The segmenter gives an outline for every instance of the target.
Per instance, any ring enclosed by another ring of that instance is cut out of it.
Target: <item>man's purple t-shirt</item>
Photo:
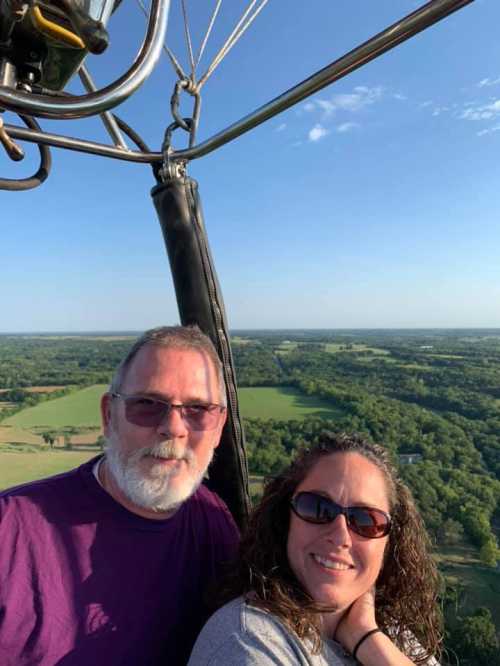
[[[130,513],[100,487],[92,472],[95,459],[67,473],[14,488],[0,494],[0,666],[180,666],[186,663],[195,638],[207,616],[204,596],[208,584],[216,578],[222,564],[234,556],[238,539],[237,529],[223,501],[203,486],[168,520],[149,520]]]

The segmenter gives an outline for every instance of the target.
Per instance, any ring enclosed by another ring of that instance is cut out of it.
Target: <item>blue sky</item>
[[[479,0],[293,108],[189,166],[189,174],[199,182],[206,223],[231,328],[452,327],[500,327],[500,44],[496,27],[500,22],[500,5],[494,0]],[[149,193],[155,182],[148,167],[54,149],[52,177],[39,189],[25,193],[0,192],[2,290],[0,331],[137,330],[179,320],[161,233]],[[310,75],[422,4],[411,0],[315,0],[308,2],[270,0],[256,21],[205,86],[199,137],[202,141]],[[135,96],[116,111],[158,150],[169,115],[169,101],[176,77],[163,56],[152,77]],[[87,60],[97,84],[106,85],[129,66],[142,39],[144,20],[136,5],[125,2],[110,22],[111,46],[105,55]],[[225,0],[204,64],[229,33],[246,2]],[[40,123],[49,131],[108,141],[98,120]],[[188,0],[195,44],[199,44],[215,0],[204,2]],[[168,40],[176,55],[187,65],[178,0],[173,0]],[[19,166],[0,156],[2,176],[27,175],[36,168],[36,150],[28,146],[29,157]],[[184,136],[178,135],[173,144],[183,148]],[[182,112],[191,112],[188,98]]]

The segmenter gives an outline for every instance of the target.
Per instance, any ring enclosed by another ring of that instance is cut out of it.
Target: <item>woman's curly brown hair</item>
[[[251,515],[247,528],[242,539],[238,564],[223,593],[224,601],[243,594],[253,604],[275,615],[299,637],[311,640],[315,651],[321,647],[320,614],[326,607],[320,607],[302,587],[289,566],[287,555],[287,543],[290,520],[290,502],[296,489],[321,457],[337,453],[358,453],[378,467],[386,478],[392,524],[383,566],[376,583],[376,614],[379,627],[417,664],[423,664],[432,656],[439,656],[442,633],[442,619],[437,600],[439,581],[437,570],[430,553],[430,542],[409,490],[399,478],[386,450],[356,434],[322,432],[312,447],[301,451],[289,467],[266,483],[262,499]],[[416,638],[418,645],[412,650]]]

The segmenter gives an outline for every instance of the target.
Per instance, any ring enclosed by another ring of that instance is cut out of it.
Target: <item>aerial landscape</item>
[[[321,430],[359,431],[388,447],[414,494],[431,535],[443,580],[443,598],[450,646],[460,656],[460,644],[467,645],[467,634],[482,625],[486,642],[489,624],[500,630],[500,584],[498,539],[500,528],[500,330],[301,330],[234,331],[231,342],[238,375],[240,407],[244,419],[252,498],[259,498],[261,480],[280,470],[299,447],[312,441]],[[103,446],[99,414],[99,399],[118,360],[136,336],[120,334],[0,335],[0,487],[5,488],[25,481],[64,471],[100,453]]]

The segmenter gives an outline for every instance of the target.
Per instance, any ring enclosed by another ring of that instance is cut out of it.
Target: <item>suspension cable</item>
[[[261,4],[256,8],[253,14],[249,15],[258,0],[252,0],[243,15],[222,47],[217,54],[205,73],[200,79],[197,85],[199,90],[204,85],[216,68],[237,42],[259,14],[269,0],[261,0]]]
[[[193,51],[190,31],[186,5],[185,0],[181,0],[182,11],[183,15],[184,23],[184,28],[189,58],[191,66],[191,79],[194,83],[195,77],[195,70],[196,68]]]
[[[222,3],[222,0],[218,0],[215,8],[209,23],[206,33],[199,50],[196,61],[196,68],[200,62],[202,57],[207,43]]]
[[[169,59],[171,63],[179,78],[184,79],[188,78],[183,69],[181,65],[171,50],[165,43],[163,46],[163,50]],[[149,14],[142,0],[137,0],[137,4],[142,11],[146,18],[150,15]]]
[[[181,4],[184,23],[184,29],[191,70],[191,76],[187,75],[179,61],[166,43],[163,48],[171,63],[179,79],[190,80],[192,90],[196,89],[199,91],[221,62],[258,16],[269,0],[257,0],[251,0],[238,22],[200,79],[196,81],[196,70],[203,55],[217,17],[221,8],[222,0],[217,0],[215,7],[209,22],[207,30],[196,57],[194,55],[186,3],[186,0],[181,0]],[[143,0],[137,0],[138,5],[147,18],[148,13]]]

